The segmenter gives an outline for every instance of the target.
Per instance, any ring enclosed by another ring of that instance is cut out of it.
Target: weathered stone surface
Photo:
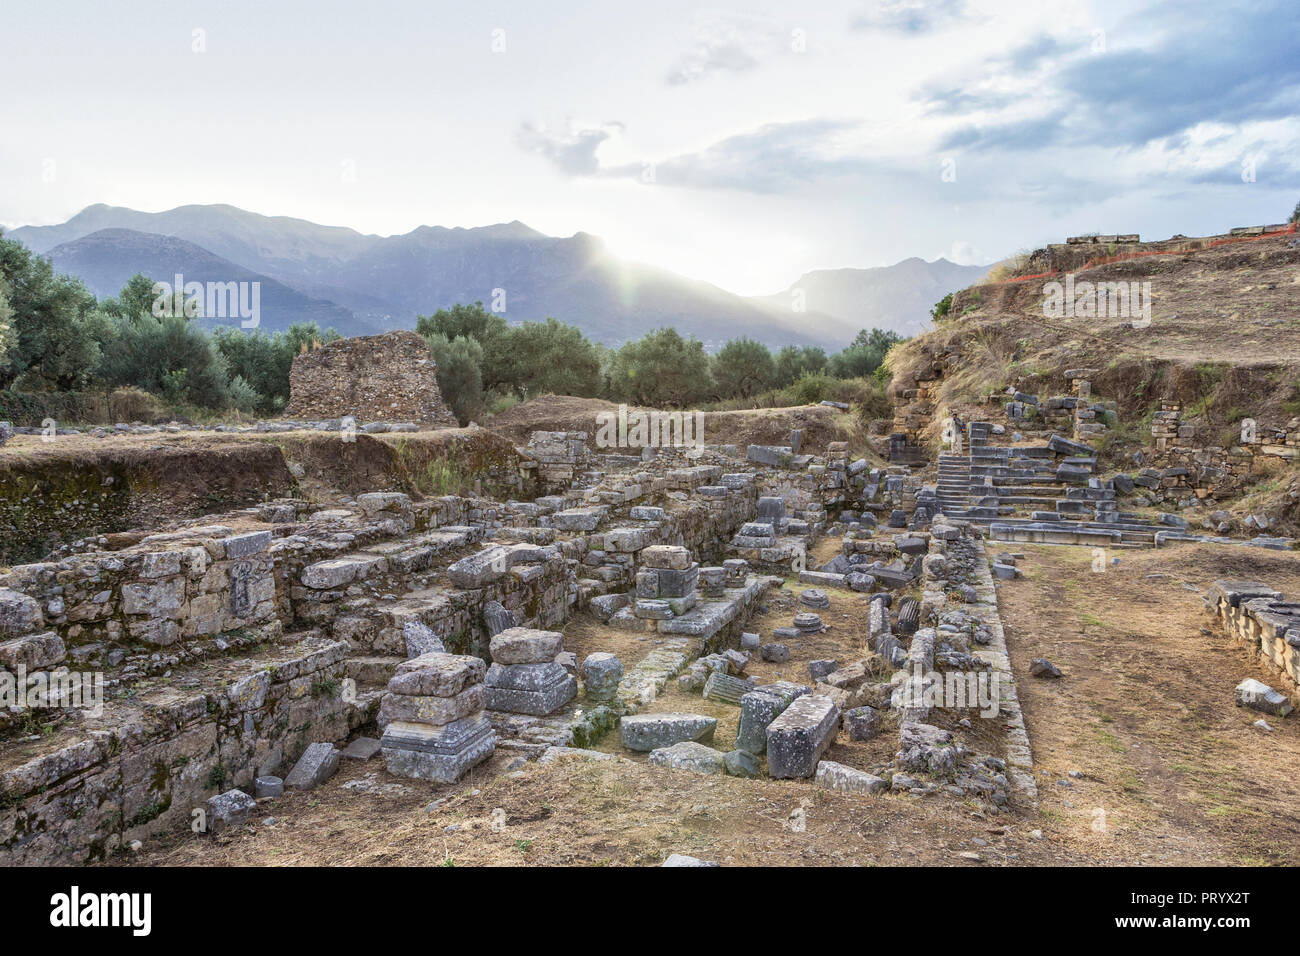
[[[553,525],[558,530],[569,532],[591,532],[597,528],[604,514],[604,509],[595,509],[580,508],[554,512],[550,517]]]
[[[1063,676],[1061,671],[1053,664],[1049,661],[1043,658],[1036,658],[1031,662],[1030,669],[1030,674],[1033,676],[1047,678],[1059,678]]]
[[[823,760],[817,764],[814,783],[818,786],[846,792],[872,794],[882,792],[889,789],[890,783],[883,778],[835,762]]]
[[[838,661],[830,659],[809,661],[809,671],[810,679],[815,683],[822,680],[829,675],[838,669],[839,665]]]
[[[380,559],[373,557],[362,558],[357,556],[351,556],[317,562],[303,569],[301,579],[303,586],[318,590],[330,590],[346,586],[357,579],[358,575],[367,571]]]
[[[809,588],[800,593],[800,602],[803,606],[815,609],[823,609],[828,608],[830,604],[829,599],[825,592],[817,588]],[[820,624],[820,618],[818,620]]]
[[[643,567],[654,568],[662,568],[681,571],[686,571],[691,567],[692,561],[690,551],[684,547],[665,545],[653,545],[643,549],[638,556]]]
[[[713,741],[718,719],[704,715],[674,712],[631,715],[622,717],[620,721],[620,738],[624,747],[630,750],[641,752],[651,751],[685,741]]]
[[[14,638],[0,642],[0,668],[15,672],[21,664],[28,672],[55,666],[65,659],[66,651],[64,643],[55,632],[48,632]]]
[[[589,606],[593,613],[603,622],[607,622],[612,615],[623,608],[629,606],[631,600],[626,593],[616,593],[607,595],[601,595],[591,599]]]
[[[824,629],[824,625],[820,615],[810,612],[803,612],[795,614],[793,622],[795,627],[799,632],[804,634],[817,633]]]
[[[388,693],[383,697],[377,718],[381,728],[394,721],[416,722],[439,726],[464,718],[484,709],[486,698],[484,684],[475,683],[452,697]]]
[[[545,716],[553,713],[577,695],[577,680],[560,665],[553,663],[503,665],[493,663],[484,678],[487,707],[491,710],[539,716]]]
[[[407,621],[403,626],[403,632],[408,658],[415,658],[432,653],[446,653],[446,649],[442,641],[432,629],[419,621]]]
[[[484,619],[490,638],[518,624],[516,613],[507,609],[499,601],[489,601],[484,606]]]
[[[256,806],[256,800],[240,790],[233,789],[207,799],[206,804],[206,814],[207,832],[213,836],[231,829],[239,828],[246,824],[250,813]]]
[[[365,761],[371,759],[380,753],[381,747],[380,741],[374,738],[362,736],[350,742],[343,750],[341,754],[343,758]]]
[[[482,683],[487,669],[482,659],[468,655],[455,655],[433,652],[399,664],[387,688],[389,694],[398,695],[453,697],[472,685]]]
[[[759,761],[755,755],[742,749],[737,749],[727,753],[724,758],[724,764],[725,772],[731,776],[754,779],[759,777],[761,773]]]
[[[793,700],[810,692],[810,687],[782,681],[761,686],[743,696],[740,703],[741,713],[735,747],[756,754],[763,754],[766,750],[767,742],[766,733],[769,725]]]
[[[619,683],[622,679],[624,671],[622,663],[618,657],[611,653],[603,652],[594,652],[584,659],[581,667],[585,692],[588,699],[592,701],[610,701],[616,696]]]
[[[844,712],[844,724],[850,739],[856,741],[864,741],[872,739],[878,735],[880,730],[880,712],[875,708],[867,705],[863,705]]]
[[[1284,717],[1293,709],[1289,699],[1266,684],[1252,678],[1246,678],[1235,688],[1234,698],[1237,705],[1280,717]]]
[[[721,752],[692,741],[685,741],[668,747],[654,750],[650,753],[648,760],[651,765],[676,770],[682,770],[707,775],[717,775],[725,773],[725,755]]]
[[[344,338],[294,356],[290,374],[290,401],[284,413],[291,418],[330,419],[351,416],[367,421],[409,421],[431,426],[454,428],[458,424],[441,397],[436,378],[436,363],[426,341],[414,331],[400,330],[372,336]]]
[[[309,745],[284,782],[285,788],[302,790],[313,789],[327,781],[337,770],[340,756],[338,750],[330,743],[319,742]]]
[[[876,580],[873,575],[863,572],[856,571],[849,573],[846,577],[847,583],[851,590],[861,593],[869,593],[875,588]]]
[[[775,778],[799,778],[812,776],[823,753],[832,744],[839,725],[840,710],[831,699],[820,696],[803,696],[796,699],[767,728],[767,750],[770,775]]]
[[[760,655],[764,661],[775,663],[783,663],[789,660],[790,654],[788,646],[782,643],[770,642],[760,646]]]
[[[480,713],[450,724],[435,728],[426,724],[395,721],[386,727],[381,744],[388,771],[396,775],[417,778],[439,783],[453,783],[474,766],[491,756],[495,749],[495,735],[486,714]]]
[[[506,574],[510,566],[509,552],[505,548],[498,546],[489,546],[475,554],[467,556],[448,567],[448,576],[452,584],[458,587],[469,589],[481,588],[499,579]]]
[[[704,686],[702,696],[706,699],[715,700],[738,706],[742,697],[754,688],[753,681],[740,679],[726,674],[720,671],[714,671],[708,678]]]
[[[223,541],[226,560],[234,560],[263,552],[270,546],[272,539],[271,531],[265,530],[227,537]]]
[[[563,636],[561,632],[537,630],[520,627],[512,627],[491,638],[489,648],[493,661],[503,665],[544,663],[552,661],[562,649]]]
[[[564,759],[576,759],[588,761],[610,761],[616,759],[614,754],[578,748],[559,746],[549,746],[538,759],[538,764],[547,764]]]
[[[279,797],[283,795],[284,789],[284,783],[280,777],[267,775],[256,777],[254,783],[254,796],[258,799]]]

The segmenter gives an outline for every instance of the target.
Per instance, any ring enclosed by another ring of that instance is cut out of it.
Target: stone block
[[[851,741],[866,741],[874,738],[879,734],[880,726],[880,713],[876,708],[864,705],[843,712],[844,724]]]
[[[487,708],[491,710],[539,716],[552,714],[575,697],[577,692],[577,680],[560,665],[553,662],[542,664],[522,664],[503,666],[497,663],[492,664],[484,678]]]
[[[284,791],[284,783],[280,777],[268,775],[256,777],[254,783],[254,795],[256,799],[275,798],[282,796]]]
[[[327,781],[337,770],[340,756],[338,750],[330,743],[318,742],[310,744],[284,781],[285,787],[289,789],[306,790],[315,788]]]
[[[7,588],[0,588],[0,637],[25,634],[37,629],[41,626],[43,619],[39,604],[29,596]]]
[[[207,832],[214,836],[223,832],[244,826],[248,821],[250,813],[256,806],[256,801],[241,790],[233,789],[210,798],[205,803]]]
[[[615,654],[604,652],[596,652],[587,656],[582,663],[582,672],[585,692],[588,699],[596,702],[612,700],[616,696],[619,683],[622,679],[624,671],[622,663]]]
[[[814,781],[816,786],[852,793],[873,794],[882,792],[890,788],[889,780],[835,762],[823,760],[818,763]]]
[[[13,672],[17,671],[20,665],[28,672],[54,667],[65,659],[66,649],[63,640],[53,631],[14,638],[0,642],[0,668]]]
[[[544,663],[552,661],[562,649],[563,636],[561,632],[537,630],[520,627],[512,627],[491,638],[489,648],[493,661],[503,665]]]
[[[797,698],[811,692],[809,687],[782,681],[762,686],[751,691],[740,698],[741,713],[735,747],[756,754],[763,754],[766,750],[766,731],[771,722]]]
[[[794,701],[769,726],[767,732],[767,749],[770,775],[775,778],[805,778],[813,775],[822,756],[833,742],[839,726],[840,710],[831,699],[821,696],[802,696]]]
[[[482,682],[486,672],[486,664],[479,658],[468,655],[454,655],[434,652],[399,663],[387,688],[389,694],[398,695],[453,697],[471,686]]]
[[[1235,688],[1234,698],[1237,705],[1284,718],[1292,709],[1291,701],[1285,696],[1264,683],[1252,678],[1246,678]]]
[[[657,749],[651,752],[648,761],[651,765],[674,770],[682,770],[707,775],[719,775],[725,773],[725,755],[721,752],[692,741],[686,741],[665,748]]]
[[[740,679],[715,670],[708,678],[703,689],[703,698],[711,700],[715,700],[738,706],[742,697],[755,688],[753,681]]]
[[[445,645],[432,629],[419,621],[406,621],[403,626],[403,633],[408,658],[415,658],[432,653],[446,653]]]
[[[685,547],[665,545],[652,545],[643,549],[638,556],[643,567],[652,568],[661,568],[680,571],[687,571],[692,565],[691,553]]]
[[[452,584],[458,587],[469,589],[481,588],[498,580],[506,574],[510,567],[510,552],[505,548],[498,546],[489,546],[475,554],[465,557],[448,567],[448,575]]]
[[[622,717],[620,721],[620,738],[624,747],[632,751],[647,752],[670,746],[685,741],[712,742],[717,725],[718,719],[704,715],[675,712],[631,715]]]
[[[396,775],[426,780],[438,783],[453,783],[471,768],[491,756],[495,749],[495,735],[486,714],[480,713],[441,727],[397,721],[388,725],[380,742],[388,771]]]
[[[484,709],[486,698],[484,684],[474,683],[452,697],[440,696],[397,694],[384,694],[376,720],[381,728],[394,721],[414,722],[439,726],[464,718]]]
[[[270,546],[272,539],[272,532],[267,530],[231,536],[223,539],[226,560],[237,560],[255,554],[265,552]]]

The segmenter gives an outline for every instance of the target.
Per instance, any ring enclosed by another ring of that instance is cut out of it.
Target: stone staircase
[[[938,479],[936,489],[936,498],[943,514],[950,517],[965,517],[970,498],[970,460],[968,455],[952,454],[940,454],[938,458]]]
[[[1113,547],[1154,546],[1156,532],[1168,529],[1130,513],[1118,512],[1113,485],[1095,476],[1097,457],[1089,445],[1055,435],[1043,446],[997,446],[990,444],[992,423],[974,421],[967,426],[969,450],[965,501],[960,500],[961,463],[942,459],[962,456],[940,456],[940,495],[946,515],[949,507],[965,509],[954,514],[990,527],[992,536],[1004,540],[1032,541],[1037,540],[1061,543],[1100,544]]]

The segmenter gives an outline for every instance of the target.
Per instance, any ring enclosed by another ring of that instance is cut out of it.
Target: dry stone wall
[[[284,413],[290,418],[325,419],[352,416],[359,421],[407,421],[430,427],[457,427],[457,423],[445,404],[436,381],[436,364],[425,340],[413,331],[395,331],[381,335],[341,339],[295,356],[290,373],[290,402]]]

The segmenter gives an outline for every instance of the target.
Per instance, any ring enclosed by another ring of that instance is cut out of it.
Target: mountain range
[[[863,328],[881,327],[911,336],[928,322],[928,310],[941,296],[976,282],[988,268],[912,258],[889,267],[813,271],[775,295],[746,297],[659,268],[619,259],[596,237],[580,232],[568,238],[547,236],[518,221],[474,228],[423,226],[402,235],[383,237],[294,218],[265,216],[227,205],[187,205],[155,214],[101,204],[90,206],[60,225],[18,227],[7,234],[50,259],[57,270],[79,276],[97,296],[114,295],[135,272],[169,283],[178,272],[188,281],[261,281],[262,328],[272,331],[309,320],[351,336],[413,326],[416,316],[461,302],[503,306],[508,322],[533,321],[552,316],[580,327],[592,339],[614,346],[667,324],[702,340],[709,349],[744,334],[774,346],[793,344],[839,349]]]

